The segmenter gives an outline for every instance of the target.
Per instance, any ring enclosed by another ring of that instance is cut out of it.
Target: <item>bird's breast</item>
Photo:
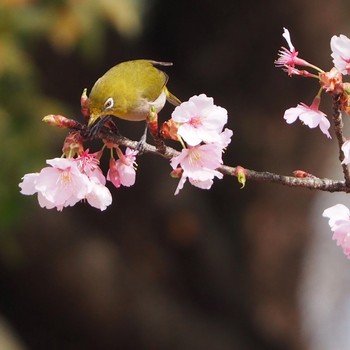
[[[153,101],[149,101],[148,99],[144,98],[142,98],[138,99],[138,103],[131,109],[125,113],[117,113],[117,117],[127,120],[132,121],[141,121],[146,119],[149,114],[150,111],[152,106],[154,107],[157,113],[163,108],[166,102],[166,96],[165,91],[162,91],[162,92],[157,99]]]

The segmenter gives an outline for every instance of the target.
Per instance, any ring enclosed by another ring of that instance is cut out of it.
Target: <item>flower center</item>
[[[202,124],[202,120],[200,116],[195,116],[191,118],[189,123],[191,123],[189,124],[195,128],[197,128],[201,126]]]
[[[60,177],[60,180],[63,185],[70,185],[71,181],[70,171],[68,170],[63,170]]]
[[[189,160],[190,164],[194,166],[195,165],[201,160],[201,156],[200,152],[197,151],[199,150],[193,149],[190,154]]]

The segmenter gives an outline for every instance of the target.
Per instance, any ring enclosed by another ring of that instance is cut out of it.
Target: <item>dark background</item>
[[[224,156],[225,164],[285,174],[299,168],[326,178],[322,163],[331,142],[318,129],[312,132],[298,123],[288,126],[282,119],[284,111],[302,101],[309,105],[319,89],[316,81],[298,78],[291,79],[273,65],[278,49],[286,44],[281,35],[285,26],[290,30],[293,42],[302,57],[326,70],[331,68],[329,41],[333,34],[349,34],[347,1],[225,1],[193,0],[89,2],[77,1],[0,1],[0,132],[2,148],[0,175],[1,246],[0,251],[0,313],[27,349],[153,349],[210,350],[243,349],[251,350],[308,349],[307,340],[302,336],[300,313],[296,299],[305,250],[312,230],[308,218],[308,209],[315,193],[310,191],[249,182],[243,191],[235,179],[226,177],[215,183],[210,191],[200,190],[187,184],[178,196],[173,196],[178,181],[169,177],[170,167],[167,161],[149,154],[138,158],[137,184],[130,188],[111,189],[114,203],[103,213],[83,203],[59,212],[40,209],[35,197],[25,197],[19,194],[18,184],[25,173],[34,172],[45,166],[45,160],[60,156],[65,132],[40,123],[44,115],[54,113],[80,118],[80,95],[84,87],[91,88],[95,80],[117,62],[143,57],[175,63],[166,69],[169,76],[168,88],[183,101],[200,92],[214,97],[215,103],[226,108],[229,114],[228,127],[234,130],[233,140]],[[136,139],[142,134],[143,124],[118,121],[123,134]],[[329,99],[325,96],[321,109],[330,115]],[[168,106],[160,114],[161,119],[168,119],[172,109]]]

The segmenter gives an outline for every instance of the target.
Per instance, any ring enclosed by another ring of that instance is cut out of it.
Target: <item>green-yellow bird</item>
[[[162,71],[156,68],[157,65],[164,66],[172,65],[172,63],[164,62],[159,62],[141,59],[137,60],[123,62],[113,67],[97,80],[93,87],[89,96],[89,102],[90,118],[88,122],[89,126],[93,125],[100,117],[111,115],[125,120],[134,121],[138,121],[145,120],[153,106],[158,113],[165,104],[166,100],[176,106],[182,102],[168,91],[166,84],[168,80],[168,76]]]

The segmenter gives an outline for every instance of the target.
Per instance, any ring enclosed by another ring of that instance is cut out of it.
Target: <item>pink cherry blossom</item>
[[[86,199],[90,205],[104,211],[112,202],[112,198],[109,190],[105,186],[106,180],[101,170],[98,165],[98,161],[93,156],[87,153],[77,159],[71,158],[56,158],[51,160],[47,160],[47,163],[52,166],[44,168],[38,173],[27,174],[23,177],[23,181],[19,185],[21,188],[21,193],[27,195],[38,193],[38,200],[41,207],[49,209],[56,208],[60,211],[65,207],[74,205],[81,200]]]
[[[172,119],[179,124],[177,133],[189,146],[195,146],[203,142],[214,142],[219,141],[220,137],[219,135],[227,121],[227,110],[219,106],[214,105],[213,98],[208,97],[204,94],[192,97],[187,101],[182,103],[180,106],[176,107],[172,114]]]
[[[295,48],[291,41],[289,30],[284,28],[283,36],[287,42],[289,49],[282,47],[278,54],[279,55],[278,59],[274,62],[277,67],[281,67],[288,72],[288,75],[296,74],[299,75],[308,75],[309,73],[305,71],[300,71],[294,67],[298,65],[301,66],[306,66],[314,68],[319,70],[319,68],[302,59],[298,57],[298,52]]]
[[[223,132],[220,135],[220,139],[216,144],[222,148],[223,149],[224,149],[230,144],[232,135],[233,135],[233,131],[231,129],[225,128]]]
[[[81,172],[88,176],[89,179],[97,183],[104,185],[106,184],[106,179],[100,167],[99,166],[99,161],[97,157],[96,159],[97,154],[91,154],[87,149],[80,157],[76,158],[76,161]]]
[[[342,164],[346,164],[346,165],[350,164],[350,140],[348,140],[344,142],[341,148],[344,154],[344,161],[343,159]]]
[[[128,187],[134,185],[136,177],[135,163],[137,151],[132,150],[129,148],[127,148],[124,156],[121,154],[118,160],[111,158],[110,162],[110,166],[109,170],[107,174],[107,179],[113,183],[115,187],[119,188],[122,185]]]
[[[171,163],[172,168],[175,169],[180,165],[183,171],[182,175],[174,195],[177,195],[184,185],[187,179],[189,179],[190,183],[195,186],[204,189],[208,189],[212,186],[214,177],[221,179],[224,176],[220,172],[216,170],[222,163],[222,149],[223,148],[214,143],[209,144],[204,144],[184,149],[182,151],[178,156],[172,158]]]
[[[58,209],[56,210],[62,211],[63,207],[63,205],[57,205],[53,202],[49,200],[40,192],[36,189],[36,185],[39,178],[40,173],[29,173],[31,174],[26,174],[22,179],[23,181],[18,185],[22,188],[20,192],[25,195],[32,195],[36,193],[38,193],[38,199],[39,205],[43,208],[51,209],[55,207]]]
[[[100,154],[90,154],[87,149],[80,157],[76,159],[80,171],[88,177],[90,181],[90,190],[85,198],[90,205],[103,211],[112,203],[112,196],[109,190],[105,185],[106,183],[106,179],[102,172],[101,168],[99,166],[99,161],[97,157]]]
[[[21,189],[21,191],[20,192],[25,195],[32,195],[36,193],[37,191],[35,187],[39,176],[39,173],[28,173],[30,174],[26,174],[22,179],[23,180],[19,185],[19,186]]]
[[[99,209],[102,211],[106,209],[112,202],[112,196],[108,188],[101,183],[91,180],[90,183],[90,190],[85,197],[87,201],[91,206]]]
[[[311,106],[307,106],[306,104],[302,103],[298,104],[297,107],[290,108],[286,110],[284,114],[284,118],[288,124],[295,122],[298,118],[306,125],[310,128],[314,128],[318,126],[323,133],[329,138],[331,138],[328,130],[330,126],[330,123],[325,114],[318,109],[320,100],[319,97],[315,97],[315,98]]]
[[[112,196],[109,190],[105,185],[106,183],[106,179],[102,172],[101,168],[99,166],[99,161],[97,158],[98,154],[90,154],[87,149],[80,157],[76,159],[80,171],[88,177],[90,181],[90,189],[88,193],[85,198],[90,205],[103,211],[112,203]]]
[[[322,215],[325,217],[329,218],[329,224],[333,233],[332,239],[336,241],[338,246],[341,246],[345,255],[350,259],[350,211],[347,207],[342,204],[337,204],[325,210]]]
[[[38,198],[40,206],[49,209],[56,208],[61,211],[63,207],[76,205],[75,204],[79,201],[85,198],[90,190],[90,182],[87,176],[80,171],[74,159],[56,158],[55,159],[47,160],[47,164],[52,165],[49,167],[43,168],[40,173],[28,174],[23,177],[23,181],[20,185],[22,194],[30,195],[31,194],[38,193]]]
[[[331,47],[332,53],[331,55],[333,59],[334,66],[344,75],[350,74],[350,39],[344,35],[340,34],[342,35],[336,36],[334,35],[331,39],[330,45]]]

